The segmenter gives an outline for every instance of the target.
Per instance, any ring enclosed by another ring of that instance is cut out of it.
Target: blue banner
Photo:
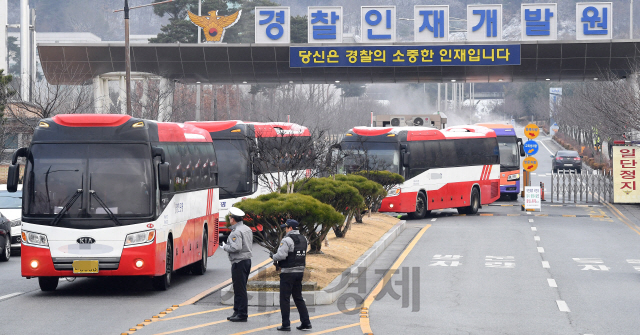
[[[383,66],[387,67],[404,66],[476,66],[499,65],[521,65],[521,55],[520,44],[516,45],[466,45],[410,46],[354,46],[300,47],[294,46],[290,47],[290,68],[313,67],[370,67]]]

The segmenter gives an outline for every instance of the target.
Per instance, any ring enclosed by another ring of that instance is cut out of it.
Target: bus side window
[[[425,151],[425,142],[409,142],[409,151],[411,155],[410,165],[408,168],[409,171],[408,178],[412,178],[426,171],[429,165],[427,153]]]
[[[206,158],[207,164],[207,168],[204,172],[207,176],[206,181],[207,179],[207,187],[213,187],[217,186],[216,184],[215,175],[217,172],[217,165],[216,158],[215,149],[213,144],[206,145],[204,150]]]
[[[200,152],[200,143],[189,143],[187,146],[189,150],[191,158],[191,164],[190,168],[191,172],[191,178],[188,187],[189,190],[193,190],[202,188],[201,174],[202,170],[202,166],[204,163],[202,156]]]
[[[458,157],[455,146],[453,140],[444,140],[440,142],[440,149],[439,154],[440,156],[438,160],[442,167],[449,167],[460,166],[459,162]]]

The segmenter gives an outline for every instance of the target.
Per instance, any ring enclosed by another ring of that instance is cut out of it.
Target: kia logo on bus
[[[78,238],[77,241],[78,244],[94,244],[96,242],[95,239],[94,239],[90,237],[80,237],[82,238]]]
[[[154,224],[150,223],[148,225],[147,223],[147,228],[154,228]]]

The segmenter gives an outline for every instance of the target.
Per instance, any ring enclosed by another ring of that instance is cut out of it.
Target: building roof
[[[475,66],[392,67],[289,68],[289,46],[302,46],[306,44],[280,45],[245,44],[131,44],[131,71],[151,73],[184,83],[244,84],[295,83],[313,84],[342,83],[384,83],[407,82],[420,83],[449,82],[454,80],[458,82],[503,82],[560,81],[583,81],[601,77],[608,69],[621,79],[633,72],[632,67],[640,57],[640,40],[606,40],[602,41],[516,41],[482,42],[482,45],[521,45],[521,65]],[[73,84],[84,83],[101,74],[125,70],[123,43],[82,44],[57,44],[39,44],[38,48],[43,71],[48,81],[54,84]],[[481,45],[471,42],[449,42],[450,45]],[[392,45],[413,46],[425,45],[418,43],[396,43]],[[339,46],[361,46],[364,44],[340,44]]]

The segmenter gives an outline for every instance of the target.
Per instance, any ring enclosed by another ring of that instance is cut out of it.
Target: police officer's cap
[[[245,215],[245,213],[240,209],[235,207],[231,207],[229,210],[230,215],[238,217],[244,217]]]
[[[290,219],[288,219],[285,224],[283,224],[279,227],[284,228],[290,227],[294,229],[298,229],[299,224],[296,220]]]

